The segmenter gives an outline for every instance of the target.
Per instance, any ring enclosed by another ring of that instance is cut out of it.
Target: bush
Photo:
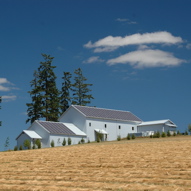
[[[151,133],[150,138],[153,138],[154,135],[153,136]]]
[[[66,139],[64,137],[62,144],[64,147],[66,144]]]
[[[127,138],[128,141],[129,139],[130,141],[131,137],[128,133]]]
[[[179,130],[177,131],[177,135],[180,135],[181,134]]]
[[[54,141],[53,139],[51,142],[51,147],[54,147],[55,146]]]
[[[81,142],[82,144],[86,142],[85,141],[82,137]]]
[[[103,140],[103,134],[97,132],[97,142],[99,142]]]
[[[23,150],[22,144],[21,146],[20,144],[19,150]]]
[[[16,145],[14,148],[14,151],[17,151],[18,149],[18,147]]]
[[[119,135],[118,134],[117,141],[120,141],[121,140],[121,136]]]
[[[90,142],[89,138],[87,143],[91,143]]]
[[[166,133],[164,132],[162,132],[161,137],[166,137]]]
[[[188,135],[188,133],[189,132],[185,131],[185,135]]]
[[[134,134],[132,134],[132,139],[135,139],[136,138]]]
[[[68,145],[71,145],[72,141],[70,137],[68,139]]]
[[[35,145],[34,146],[33,144],[32,149],[35,149]]]
[[[23,144],[25,148],[30,149],[31,149],[31,144],[29,140],[27,138],[24,142],[24,144]]]
[[[35,144],[36,144],[38,149],[42,148],[41,147],[41,141],[38,139],[36,139]]]
[[[174,131],[173,136],[176,136],[176,132],[175,133]]]
[[[170,131],[168,129],[167,134],[167,136],[170,137],[171,135]]]

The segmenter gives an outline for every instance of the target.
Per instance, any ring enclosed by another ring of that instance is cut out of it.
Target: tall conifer
[[[88,93],[92,90],[88,87],[93,85],[91,84],[84,83],[88,80],[83,76],[81,68],[79,68],[74,71],[74,72],[76,75],[74,79],[74,84],[72,84],[72,89],[74,93],[73,94],[74,97],[73,98],[72,104],[77,105],[82,105],[84,106],[90,103],[92,98],[93,99],[94,99],[92,95]]]

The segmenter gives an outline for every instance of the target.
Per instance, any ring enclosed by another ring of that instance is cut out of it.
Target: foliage
[[[188,131],[186,129],[185,134],[186,135],[188,135]]]
[[[167,136],[170,137],[171,135],[170,131],[168,129],[167,134]]]
[[[14,151],[17,151],[18,149],[18,147],[16,145],[14,148]]]
[[[119,134],[117,137],[117,141],[121,141],[121,136]]]
[[[64,137],[62,144],[64,147],[66,144],[66,139]]]
[[[65,75],[62,78],[64,82],[62,84],[62,88],[60,100],[60,107],[62,112],[64,112],[68,109],[71,102],[71,100],[70,93],[72,84],[71,83],[71,78],[72,76],[70,72],[66,72],[62,73]]]
[[[72,143],[72,141],[70,137],[68,139],[68,145],[71,145]]]
[[[180,135],[181,134],[179,130],[177,131],[177,135]]]
[[[132,134],[131,138],[134,139],[136,138],[134,134]]]
[[[54,140],[52,140],[51,143],[51,147],[54,147],[55,145]]]
[[[23,150],[22,144],[21,146],[20,144],[19,150]]]
[[[174,131],[173,136],[176,136],[176,132],[175,133]]]
[[[83,137],[81,140],[82,145],[84,142],[85,144],[85,141]]]
[[[190,133],[191,136],[191,124],[188,125],[188,130]]]
[[[88,139],[87,143],[90,143],[90,140]]]
[[[160,138],[160,132],[158,131],[153,134],[155,135],[150,135],[150,138]]]
[[[33,144],[32,149],[36,149],[35,144],[34,146]]]
[[[83,71],[79,68],[74,71],[74,72],[76,76],[75,75],[74,82],[75,80],[74,84],[72,84],[73,97],[72,104],[77,105],[85,105],[89,104],[91,99],[94,99],[92,95],[88,93],[92,90],[89,89],[89,86],[92,86],[92,84],[86,84],[87,79],[83,76],[82,72]]]
[[[9,137],[7,137],[4,145],[6,151],[8,148],[10,143],[9,142]]]
[[[127,140],[130,140],[131,138],[130,134],[127,135]]]
[[[41,147],[41,143],[40,139],[36,139],[35,144],[36,146],[37,144],[37,148],[40,149]]]
[[[99,142],[103,140],[103,134],[98,132],[96,134],[97,139],[96,137],[96,141]]]
[[[166,133],[164,132],[162,132],[161,137],[166,137]]]
[[[25,148],[30,149],[31,149],[31,144],[29,140],[27,139],[26,139],[23,144]]]

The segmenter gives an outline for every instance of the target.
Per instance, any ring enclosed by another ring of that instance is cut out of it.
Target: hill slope
[[[153,139],[139,139],[128,141],[112,142],[80,145],[37,150],[10,152],[1,152],[0,155],[1,166],[0,171],[0,190],[68,190],[80,191],[95,190],[180,190],[189,190],[191,187],[191,154],[190,150],[191,142],[191,136],[180,137]]]

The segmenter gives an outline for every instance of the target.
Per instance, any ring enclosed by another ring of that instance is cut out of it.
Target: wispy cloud
[[[133,21],[129,20],[131,19],[123,18],[117,18],[116,21],[125,23],[130,24],[137,24],[137,22]]]
[[[5,78],[0,78],[0,91],[11,91],[13,89],[18,89],[12,86],[14,85],[14,84],[10,82]]]
[[[120,47],[132,45],[151,44],[169,44],[169,45],[173,44],[182,43],[183,41],[181,37],[176,37],[171,34],[171,33],[164,31],[159,32],[147,33],[141,34],[139,33],[123,37],[119,36],[115,37],[111,36],[108,36],[93,43],[90,40],[86,45],[85,43],[84,47],[89,48],[95,48],[94,52],[103,52],[110,49],[110,51],[113,51]]]
[[[84,63],[98,63],[103,62],[105,61],[98,56],[94,56],[89,58],[86,60],[82,62]]]
[[[108,60],[107,63],[108,65],[123,64],[129,64],[135,68],[147,68],[152,67],[177,66],[187,61],[180,59],[177,58],[171,53],[159,50],[155,50],[147,49],[145,50],[139,50],[128,53],[113,59]]]
[[[3,97],[2,95],[2,100],[3,102],[7,102],[16,100],[17,97],[14,95],[4,95]]]

